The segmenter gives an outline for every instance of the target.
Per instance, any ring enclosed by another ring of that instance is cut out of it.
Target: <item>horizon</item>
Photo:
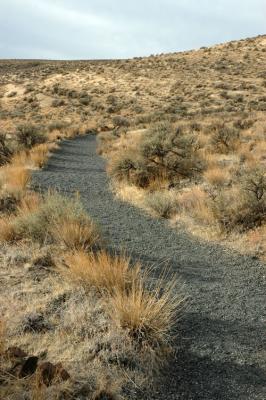
[[[0,58],[1,61],[23,61],[50,62],[48,61],[55,62],[89,62],[87,61],[96,62],[121,61],[137,59],[138,58],[146,58],[153,57],[170,54],[185,53],[197,51],[203,48],[210,48],[222,45],[226,45],[227,43],[231,43],[248,40],[249,39],[254,39],[266,36],[266,33],[262,34],[259,34],[255,36],[236,39],[231,40],[224,42],[216,43],[209,46],[202,46],[197,48],[193,48],[179,51],[175,51],[168,53],[164,53],[164,52],[156,54],[152,54],[141,56],[134,56],[127,58],[112,58],[78,59],[60,59],[38,58]]]

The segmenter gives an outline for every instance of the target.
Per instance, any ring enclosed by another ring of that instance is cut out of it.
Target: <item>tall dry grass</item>
[[[81,249],[85,250],[90,248],[100,243],[100,234],[98,229],[91,219],[87,216],[81,219],[77,218],[74,216],[65,215],[60,218],[54,222],[54,226],[50,229],[54,238],[58,243],[62,243],[69,249],[76,250]]]
[[[211,167],[205,171],[203,175],[207,182],[214,186],[222,186],[226,184],[230,181],[230,173],[224,167],[223,169],[220,167]]]
[[[147,286],[151,277],[147,274],[137,275],[137,279],[134,279],[130,289],[116,290],[110,300],[110,314],[117,326],[127,331],[130,336],[139,343],[148,345],[154,348],[166,346],[171,343],[178,319],[181,306],[184,300],[180,294],[180,288],[175,278],[170,282],[166,282],[162,279],[157,280],[153,288]]]
[[[126,290],[132,283],[135,278],[139,275],[140,267],[138,264],[130,267],[130,259],[123,255],[112,256],[104,250],[102,250],[96,253],[87,253],[81,250],[78,251],[70,252],[64,258],[67,268],[61,268],[62,273],[69,279],[83,286],[91,288],[95,288],[101,291],[103,290],[112,293],[116,290],[121,291]]]
[[[133,265],[128,257],[121,255],[112,256],[103,250],[97,253],[87,253],[83,251],[70,252],[64,258],[65,266],[60,265],[60,272],[71,282],[89,289],[96,288],[105,299],[105,303],[111,319],[116,327],[126,333],[131,340],[138,346],[149,348],[157,361],[165,359],[166,355],[165,351],[170,349],[179,316],[180,311],[184,298],[181,294],[180,285],[176,278],[166,279],[166,275],[158,279],[152,279],[151,271],[143,272],[139,263]]]
[[[5,216],[0,219],[0,242],[10,242],[14,240],[15,240],[16,236],[16,232],[15,232],[13,224],[13,219],[9,216]]]

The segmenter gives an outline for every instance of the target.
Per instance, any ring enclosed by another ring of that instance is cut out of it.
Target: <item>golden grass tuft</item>
[[[85,250],[90,248],[96,245],[100,242],[100,235],[98,230],[96,226],[89,217],[81,219],[66,215],[56,221],[52,230],[52,234],[56,241],[65,245],[68,249],[77,250],[81,249]]]
[[[130,259],[125,256],[112,256],[105,251],[102,250],[97,253],[87,253],[81,250],[67,253],[64,258],[67,268],[60,268],[63,274],[72,281],[74,281],[82,286],[93,287],[100,291],[104,290],[111,293],[115,290],[125,290],[139,274],[140,267],[137,263],[134,267],[130,267]]]
[[[163,279],[159,279],[156,283],[154,287],[147,287],[147,284],[150,280],[149,272],[143,275],[137,275],[137,279],[134,279],[130,289],[116,290],[110,300],[110,316],[119,327],[127,331],[132,338],[136,340],[139,344],[147,344],[155,348],[158,346],[165,346],[170,343],[173,337],[174,329],[177,323],[179,312],[184,300],[180,293],[180,289],[175,278],[168,282]]]
[[[25,168],[20,166],[15,166],[11,164],[3,168],[2,169],[1,173],[2,171],[1,178],[2,184],[8,192],[15,192],[20,193],[24,191],[30,179],[30,175],[29,170]]]
[[[0,242],[9,242],[15,239],[15,232],[11,217],[2,217],[0,221]]]
[[[30,159],[34,166],[41,167],[44,165],[47,160],[50,148],[49,144],[46,143],[35,146],[31,151],[30,154]]]
[[[197,186],[196,186],[191,189],[182,193],[178,194],[177,200],[180,210],[186,214],[193,216],[200,221],[205,223],[214,224],[214,218],[212,210],[210,206],[209,201],[208,194],[204,190]]]
[[[11,165],[18,167],[26,167],[24,166],[28,165],[29,157],[29,152],[27,151],[22,150],[22,151],[15,153],[12,158],[10,164]]]
[[[33,192],[26,192],[24,196],[21,198],[19,206],[18,207],[17,206],[19,215],[24,215],[29,214],[36,211],[40,206],[42,201],[40,197],[37,193]]]
[[[229,182],[230,178],[230,175],[228,171],[219,167],[212,167],[210,168],[203,173],[204,177],[207,181],[209,183],[212,185],[217,186],[222,186]]]

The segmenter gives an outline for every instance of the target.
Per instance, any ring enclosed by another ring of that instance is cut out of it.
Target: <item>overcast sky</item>
[[[68,59],[121,58],[139,56],[197,48],[227,41],[250,37],[266,33],[266,0],[86,0],[0,0],[0,58],[35,58]]]

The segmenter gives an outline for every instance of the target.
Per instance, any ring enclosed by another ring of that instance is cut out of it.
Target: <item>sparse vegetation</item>
[[[122,254],[110,254],[101,236],[101,230],[86,213],[78,197],[68,198],[56,193],[36,194],[30,190],[31,170],[43,167],[50,153],[61,139],[87,133],[99,133],[98,152],[107,158],[107,168],[112,178],[113,186],[122,198],[144,208],[154,216],[171,220],[171,224],[180,223],[191,232],[204,238],[216,240],[263,258],[266,254],[265,111],[265,36],[187,52],[127,60],[96,62],[0,61],[0,240],[3,245],[0,254],[3,271],[0,299],[5,323],[0,322],[0,397],[15,400],[23,394],[26,399],[66,398],[112,399],[119,398],[151,384],[153,377],[170,355],[173,336],[178,326],[177,318],[183,299],[175,278],[159,281],[143,271],[144,267]],[[39,366],[28,376],[20,367],[29,359],[37,359]],[[9,355],[12,346],[22,357],[14,360]]]

